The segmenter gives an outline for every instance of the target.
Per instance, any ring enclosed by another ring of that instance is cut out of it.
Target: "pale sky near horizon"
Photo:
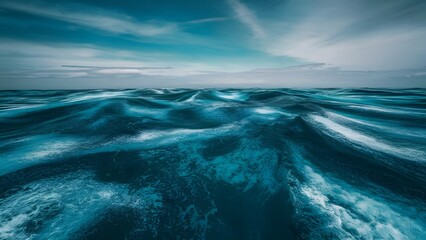
[[[126,0],[117,1],[109,0],[66,0],[46,1],[0,0],[0,89],[48,89],[164,87],[328,87],[426,87],[426,0],[360,0],[356,1],[346,0],[237,0],[199,1],[151,0],[138,1]]]

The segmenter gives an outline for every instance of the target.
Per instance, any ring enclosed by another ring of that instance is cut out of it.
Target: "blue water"
[[[225,90],[148,89],[144,90],[38,91],[0,91],[0,239],[336,239],[426,239],[426,90],[347,89],[305,90],[273,89]]]

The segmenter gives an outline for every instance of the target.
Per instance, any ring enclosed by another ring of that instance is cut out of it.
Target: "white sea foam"
[[[232,132],[238,128],[238,126],[234,124],[225,125],[217,128],[197,129],[185,129],[163,130],[158,130],[144,131],[134,138],[131,139],[131,141],[135,142],[142,142],[146,144],[152,143],[156,145],[162,145],[166,144],[175,143],[184,140],[188,140],[192,141],[198,139],[198,140],[203,139],[207,139],[218,135],[225,134],[228,132]]]
[[[143,142],[150,141],[160,141],[164,143],[170,142],[174,142],[185,139],[190,135],[196,135],[202,133],[206,131],[205,129],[176,129],[178,130],[162,131],[164,130],[158,131],[146,131],[139,134],[134,140]]]
[[[180,175],[185,176],[191,174],[192,171],[190,167],[193,163],[197,163],[201,171],[210,178],[241,188],[242,191],[247,191],[258,185],[264,192],[272,193],[279,189],[281,183],[276,179],[276,174],[282,170],[279,166],[277,152],[271,149],[263,147],[261,141],[252,139],[242,139],[238,147],[228,153],[215,157],[207,161],[200,153],[199,147],[197,143],[179,146],[179,152],[185,153],[187,159],[181,162],[178,170]]]
[[[291,185],[293,200],[298,212],[298,215],[308,222],[308,226],[312,238],[366,239],[424,239],[426,236],[425,222],[426,216],[423,212],[419,212],[401,202],[392,202],[356,188],[348,184],[319,172],[312,167],[305,161],[300,159],[296,161],[298,167],[297,171],[304,176],[304,180],[299,180],[290,174],[288,178],[299,183]],[[303,214],[315,214],[313,215],[305,215]],[[314,219],[321,220],[316,222]]]
[[[240,92],[228,92],[214,91],[214,93],[217,97],[228,100],[234,100],[243,101],[247,99],[247,96],[244,94]]]
[[[139,117],[148,117],[158,119],[164,119],[168,112],[168,110],[163,109],[145,108],[139,108],[135,107],[127,106],[126,110],[129,111],[130,114],[135,115]]]
[[[6,109],[1,109],[0,112],[1,113],[12,111],[19,110],[23,110],[37,108],[41,106],[45,106],[45,104],[25,104],[27,105],[19,104],[8,104]]]
[[[65,102],[74,102],[85,101],[95,99],[111,98],[115,97],[124,96],[125,94],[125,92],[119,91],[113,92],[109,92],[103,91],[105,92],[93,93],[78,94],[65,100]]]
[[[352,105],[347,107],[358,109],[371,111],[382,112],[388,113],[392,113],[399,112],[391,109],[382,108],[375,106],[358,105]]]
[[[37,135],[20,140],[21,147],[11,152],[0,153],[0,159],[2,159],[2,164],[0,167],[0,175],[4,174],[8,172],[33,165],[51,159],[62,156],[65,154],[72,152],[81,145],[80,139],[72,137],[68,137],[56,135]]]
[[[8,107],[10,108],[1,109],[0,112],[0,116],[3,117],[14,117],[18,115],[27,113],[31,111],[42,109],[48,105],[46,104],[28,104],[26,105],[15,105]]]
[[[78,145],[78,141],[77,141],[69,139],[65,140],[49,141],[41,143],[35,148],[31,151],[27,153],[24,157],[25,160],[31,160],[35,159],[46,158],[55,156],[69,152],[75,149]]]
[[[411,129],[406,129],[400,126],[394,126],[394,127],[372,123],[365,121],[353,118],[347,117],[343,115],[327,111],[325,114],[326,114],[328,118],[332,119],[341,120],[358,124],[377,129],[391,133],[396,133],[402,135],[411,137],[426,138],[426,132],[422,129],[417,129],[409,128]]]
[[[426,155],[424,152],[414,149],[403,147],[392,146],[373,137],[351,129],[350,128],[337,123],[327,118],[317,115],[310,116],[316,126],[318,124],[325,128],[327,134],[335,138],[338,133],[337,137],[355,144],[358,146],[362,146],[362,149],[369,149],[385,153],[394,155],[398,157],[413,161],[426,161]]]
[[[260,108],[255,108],[253,111],[258,114],[265,115],[278,114],[282,114],[282,112],[273,108],[267,107],[258,107]]]
[[[115,183],[103,183],[95,181],[92,173],[84,171],[80,171],[60,176],[31,183],[25,186],[18,192],[0,200],[0,239],[68,239],[74,234],[94,219],[99,218],[103,210],[111,206],[118,207],[122,205],[139,209],[139,211],[156,211],[155,209],[162,207],[161,201],[162,201],[161,195],[155,192],[155,188],[149,187],[141,189],[135,196],[129,195],[127,186]],[[37,224],[39,230],[30,231],[25,227],[30,223]],[[150,224],[149,220],[145,224]]]
[[[258,107],[251,110],[258,116],[269,119],[275,119],[281,116],[284,116],[288,118],[294,118],[295,116],[295,115],[290,113],[284,112],[275,108],[269,107]]]
[[[198,209],[196,205],[192,204],[186,207],[186,209],[181,209],[180,212],[179,217],[182,222],[187,222],[191,224],[188,224],[187,228],[191,228],[193,231],[197,232],[197,237],[201,239],[205,239],[205,236],[207,232],[210,227],[208,223],[211,217],[212,216],[216,214],[217,210],[216,206],[215,206],[213,200],[212,202],[213,207],[206,212],[200,211],[200,209]]]
[[[192,102],[196,101],[196,99],[200,92],[198,92],[194,94],[189,98],[182,102]]]
[[[426,114],[423,112],[419,112],[419,109],[399,108],[394,107],[390,108],[391,107],[387,108],[377,106],[361,105],[350,105],[349,108],[357,109],[375,112],[383,113],[387,113],[405,115],[420,115],[424,116]]]
[[[163,95],[161,94],[165,94],[164,89],[149,89],[156,94]]]

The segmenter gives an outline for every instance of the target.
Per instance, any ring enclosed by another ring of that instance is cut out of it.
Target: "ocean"
[[[0,91],[0,239],[426,239],[426,89],[134,89],[124,90],[29,91]]]

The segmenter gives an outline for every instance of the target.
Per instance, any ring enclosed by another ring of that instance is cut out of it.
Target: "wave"
[[[425,239],[426,181],[426,92],[422,89],[393,90],[383,89],[128,89],[122,90],[48,91],[0,91],[0,239],[132,239],[136,238],[157,239],[188,238],[203,239],[316,239],[320,238],[409,239]]]
[[[426,153],[423,151],[410,148],[393,146],[377,139],[371,136],[366,135],[362,133],[352,129],[350,127],[344,126],[322,116],[315,115],[310,117],[310,120],[323,127],[327,133],[333,137],[337,135],[337,138],[341,138],[341,141],[348,141],[352,143],[357,147],[359,146],[363,149],[369,149],[373,151],[378,151],[387,154],[391,154],[397,157],[411,161],[426,161]]]
[[[425,238],[425,223],[424,206],[420,205],[420,209],[411,209],[410,207],[413,202],[406,204],[396,196],[392,196],[393,200],[384,199],[369,192],[352,186],[325,173],[320,172],[312,167],[307,161],[297,156],[295,158],[296,165],[295,171],[302,176],[298,178],[291,173],[287,176],[291,187],[292,199],[296,208],[296,212],[300,218],[298,222],[311,239],[335,238],[342,239],[350,238],[387,239],[402,239]]]

